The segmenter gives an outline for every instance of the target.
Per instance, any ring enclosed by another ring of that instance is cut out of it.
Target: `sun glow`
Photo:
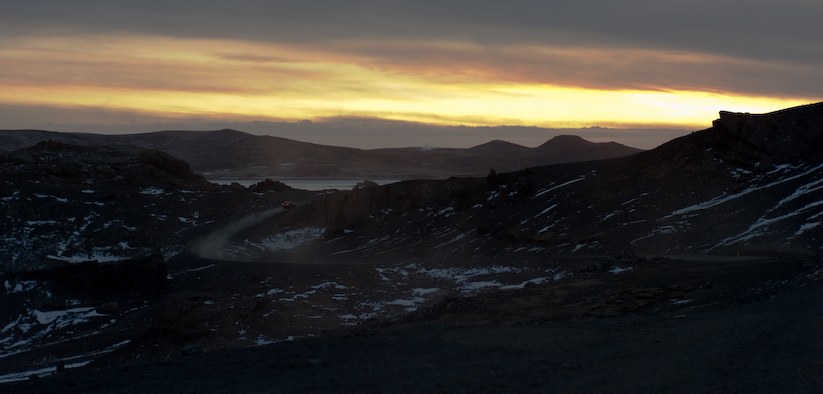
[[[332,52],[317,48],[217,40],[188,40],[157,37],[74,37],[2,42],[0,58],[5,70],[0,76],[0,103],[68,108],[85,107],[133,111],[166,118],[199,117],[231,120],[266,119],[295,120],[339,116],[366,116],[449,125],[489,126],[502,124],[552,127],[625,126],[669,126],[705,128],[716,118],[718,110],[765,112],[807,103],[809,99],[754,97],[724,93],[681,90],[598,89],[541,83],[488,79],[488,73],[475,75],[463,69],[451,76],[445,71],[433,76],[430,69],[417,71],[411,66],[393,67],[366,55]]]

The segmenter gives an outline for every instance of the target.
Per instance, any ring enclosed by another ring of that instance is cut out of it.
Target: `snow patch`
[[[806,184],[796,189],[794,193],[782,199],[772,210],[776,209],[785,203],[793,200],[803,195],[819,190],[823,189],[823,178],[814,181]]]
[[[539,284],[544,282],[548,280],[548,278],[544,277],[537,277],[539,278],[534,278],[523,282],[519,284],[510,285],[506,285],[500,286],[501,291],[502,290],[519,289],[523,289],[528,284]]]
[[[534,197],[535,198],[543,195],[557,189],[582,180],[585,179],[585,176],[580,176],[579,178],[571,180],[556,186],[545,189],[537,193]]]
[[[811,223],[806,223],[800,226],[799,230],[793,235],[797,236],[805,232],[806,231],[814,228],[820,226],[823,222],[819,221]]]
[[[448,207],[444,209],[438,212],[437,211],[437,215],[445,215],[445,217],[448,217],[454,214],[454,212],[453,214],[454,208],[452,207]]]
[[[68,203],[68,199],[66,198],[61,198],[51,195],[47,195],[39,193],[34,193],[35,196],[39,198],[52,198],[60,202]]]
[[[26,221],[27,226],[28,225],[56,225],[60,224],[59,222],[51,220],[47,220],[47,221],[42,220],[40,221]]]
[[[38,282],[34,281],[21,281],[16,283],[14,287],[11,291],[11,293],[17,293],[29,291],[35,288]],[[5,281],[5,286],[7,291],[12,288],[8,280]]]
[[[165,193],[165,190],[161,188],[153,187],[149,187],[140,190],[139,193],[145,195],[160,195]]]
[[[54,328],[59,329],[71,325],[75,325],[80,323],[87,322],[90,317],[103,316],[107,316],[97,312],[94,307],[81,307],[64,310],[52,311],[45,311],[33,310],[33,313],[39,324],[49,324],[56,323]]]
[[[255,244],[272,251],[276,250],[291,249],[317,240],[321,238],[325,230],[321,228],[316,228],[311,227],[301,229],[293,230],[282,233],[271,235],[258,244]]]
[[[708,201],[702,202],[691,206],[676,210],[664,218],[668,218],[675,215],[680,215],[699,210],[704,210],[727,202],[736,199],[753,192],[779,185],[783,183],[803,177],[823,168],[823,163],[799,174],[785,178],[779,179],[773,182],[758,186],[752,186],[738,193],[730,195],[724,195],[716,197]],[[767,174],[771,174],[789,167],[789,165],[782,165]],[[813,182],[807,186],[817,183]],[[804,191],[802,194],[809,191]]]
[[[556,207],[557,207],[558,204],[554,204],[546,208],[537,215],[538,216],[540,216],[546,213]]]
[[[620,267],[616,266],[606,272],[616,274],[634,269],[634,267]]]
[[[98,263],[113,262],[128,260],[130,256],[120,256],[114,255],[109,252],[102,250],[98,250],[91,254],[77,254],[72,256],[52,255],[45,256],[50,259],[74,263],[79,263],[91,261],[97,261]],[[94,249],[100,249],[99,247]]]
[[[772,218],[761,217],[745,231],[737,235],[724,239],[706,251],[710,251],[721,246],[730,245],[739,242],[748,240],[754,237],[762,235],[766,233],[766,229],[771,225],[782,220],[798,215],[811,208],[818,206],[823,205],[823,201],[816,201],[787,214]]]
[[[0,198],[0,201],[7,202],[12,200],[15,199],[16,196],[19,195],[19,191],[15,191],[12,195],[6,197]]]
[[[48,367],[45,368],[23,372],[15,373],[4,375],[0,375],[0,383],[8,383],[12,382],[28,380],[32,375],[45,376],[51,375],[53,373],[57,371],[57,367]]]

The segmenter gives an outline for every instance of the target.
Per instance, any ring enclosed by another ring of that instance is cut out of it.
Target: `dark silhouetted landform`
[[[511,173],[492,174],[486,179],[459,179],[439,181],[411,181],[322,197],[309,206],[288,215],[290,228],[301,225],[344,228],[353,231],[322,248],[336,256],[359,255],[396,250],[401,254],[456,255],[472,256],[507,253],[537,256],[545,254],[612,254],[629,249],[648,254],[735,254],[739,252],[818,253],[821,249],[823,210],[823,103],[760,115],[723,112],[712,128],[681,137],[650,151],[615,159],[531,168]],[[274,229],[264,229],[260,238]]]
[[[446,178],[453,176],[484,176],[491,167],[501,173],[535,166],[619,157],[642,151],[615,143],[593,143],[574,136],[559,136],[534,149],[500,141],[495,141],[468,149],[397,148],[368,150],[320,145],[267,136],[257,136],[233,130],[205,131],[170,131],[125,135],[109,135],[53,132],[29,130],[0,131],[0,152],[24,148],[45,140],[84,145],[127,145],[160,150],[189,163],[194,171],[213,179],[263,179],[267,177],[304,178],[377,179]]]

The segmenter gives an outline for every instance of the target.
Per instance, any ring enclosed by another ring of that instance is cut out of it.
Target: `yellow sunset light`
[[[546,127],[633,126],[651,125],[701,128],[709,126],[719,110],[766,112],[809,102],[802,98],[772,98],[692,91],[598,89],[489,79],[489,74],[469,72],[433,74],[431,70],[378,64],[366,55],[353,55],[292,46],[218,40],[173,39],[156,37],[71,38],[56,38],[7,42],[0,49],[0,59],[6,66],[6,77],[0,76],[0,103],[68,107],[78,106],[137,111],[170,118],[201,116],[228,119],[272,119],[295,120],[337,116],[368,116],[449,125],[493,126],[502,124]],[[592,58],[605,55],[592,52]]]

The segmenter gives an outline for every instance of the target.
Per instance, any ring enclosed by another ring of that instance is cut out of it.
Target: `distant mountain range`
[[[453,176],[485,176],[492,168],[499,172],[508,172],[530,167],[562,163],[597,160],[625,156],[643,151],[613,142],[605,143],[594,143],[575,136],[557,136],[534,149],[498,140],[467,149],[421,148],[395,148],[368,150],[320,145],[269,136],[258,136],[234,130],[225,129],[217,131],[166,131],[141,134],[113,135],[50,132],[37,130],[0,130],[0,152],[21,149],[48,140],[80,145],[127,145],[163,151],[190,164],[193,171],[212,179],[260,179],[268,177],[299,178],[380,179],[447,178]]]

